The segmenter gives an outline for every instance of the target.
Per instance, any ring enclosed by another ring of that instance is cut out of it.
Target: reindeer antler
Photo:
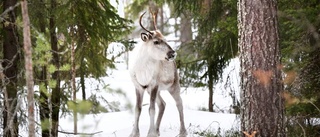
[[[142,25],[141,21],[143,16],[146,12],[144,12],[140,17],[139,21],[140,25],[142,28],[143,29],[149,33],[150,33],[152,32],[148,30]]]

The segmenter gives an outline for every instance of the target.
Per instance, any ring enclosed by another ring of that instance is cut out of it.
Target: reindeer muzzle
[[[167,57],[166,60],[171,61],[172,61],[176,58],[177,54],[175,51],[170,51],[167,53]]]

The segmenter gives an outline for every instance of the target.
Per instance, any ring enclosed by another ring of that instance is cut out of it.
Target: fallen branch
[[[91,133],[85,133],[77,132],[77,133],[65,131],[61,131],[59,130],[58,132],[65,134],[79,135],[93,135],[98,134],[103,132],[104,131],[100,131]]]

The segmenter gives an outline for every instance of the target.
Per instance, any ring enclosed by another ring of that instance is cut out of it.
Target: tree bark
[[[214,94],[213,89],[214,83],[213,72],[211,72],[215,69],[213,69],[213,65],[211,64],[209,60],[208,61],[208,81],[209,97],[208,106],[209,112],[213,112],[214,111],[213,108],[213,92]]]
[[[72,39],[71,46],[71,76],[72,74],[71,81],[71,89],[73,97],[73,100],[76,104],[76,71],[75,54],[75,44],[73,40]],[[77,110],[75,107],[73,111],[74,121],[74,133],[76,134],[78,133],[77,122]],[[71,31],[71,35],[69,36],[74,37],[74,29],[72,26]]]
[[[82,94],[82,100],[86,100],[86,94],[85,87],[86,89],[85,84],[85,69],[83,65],[84,63],[85,65],[84,60],[84,59],[85,58],[81,57],[83,59],[79,60],[81,61],[80,66],[79,70],[80,68],[80,82]]]
[[[181,34],[180,37],[181,45],[184,46],[182,45],[189,44],[192,40],[192,26],[190,13],[189,11],[185,11],[181,14],[181,15],[180,19],[181,17],[180,33]]]
[[[149,18],[150,30],[155,30],[157,29],[157,25],[159,24],[154,24],[154,22],[157,23],[158,21],[158,16],[159,8],[154,1],[149,1],[149,12],[150,12],[149,16],[150,14]]]
[[[18,128],[17,113],[15,110],[17,106],[17,86],[18,64],[19,56],[18,51],[20,46],[19,44],[18,33],[16,25],[15,26],[17,13],[16,9],[12,9],[14,10],[9,11],[6,19],[7,23],[3,23],[3,49],[4,61],[2,65],[4,69],[3,71],[6,78],[5,88],[4,93],[5,101],[4,99],[3,126],[3,137],[18,137]],[[3,0],[3,9],[4,11],[11,7],[12,8],[17,2],[17,0]]]
[[[56,0],[51,0],[50,14],[51,14],[49,21],[50,36],[52,53],[53,57],[52,62],[55,66],[57,69],[52,75],[52,79],[56,81],[56,86],[52,90],[51,96],[52,116],[51,135],[51,137],[57,137],[58,135],[59,118],[60,104],[61,95],[60,82],[61,81],[60,78],[59,72],[58,70],[60,66],[60,61],[59,59],[57,39],[55,18],[54,14],[55,15],[53,11],[56,9],[56,4],[57,6]]]
[[[277,0],[239,0],[238,5],[238,16],[239,40],[241,69],[241,94],[240,92],[241,100],[241,130],[250,133],[255,131],[257,132],[256,136],[267,137],[286,137],[284,123],[284,109],[283,100],[280,93],[283,91],[283,84],[281,78],[281,73],[280,50],[278,42],[279,40],[278,31],[277,8]]]
[[[30,23],[28,11],[28,4],[26,0],[24,0],[21,2],[21,6],[23,21],[23,37],[24,49],[25,67],[26,71],[25,73],[26,77],[27,93],[28,122],[28,131],[29,137],[35,137],[35,126],[34,107],[34,89],[33,91],[34,85],[33,73],[32,56],[32,51],[30,33]]]

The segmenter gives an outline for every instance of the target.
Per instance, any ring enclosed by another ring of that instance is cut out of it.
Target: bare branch
[[[9,12],[13,10],[20,5],[20,2],[17,3],[13,6],[11,6],[4,11],[0,16],[0,22],[4,21],[5,19],[5,15]]]
[[[65,131],[61,131],[59,130],[58,132],[65,134],[79,135],[93,135],[98,134],[103,132],[104,131],[100,131],[91,133],[83,133],[79,132],[77,133]]]

